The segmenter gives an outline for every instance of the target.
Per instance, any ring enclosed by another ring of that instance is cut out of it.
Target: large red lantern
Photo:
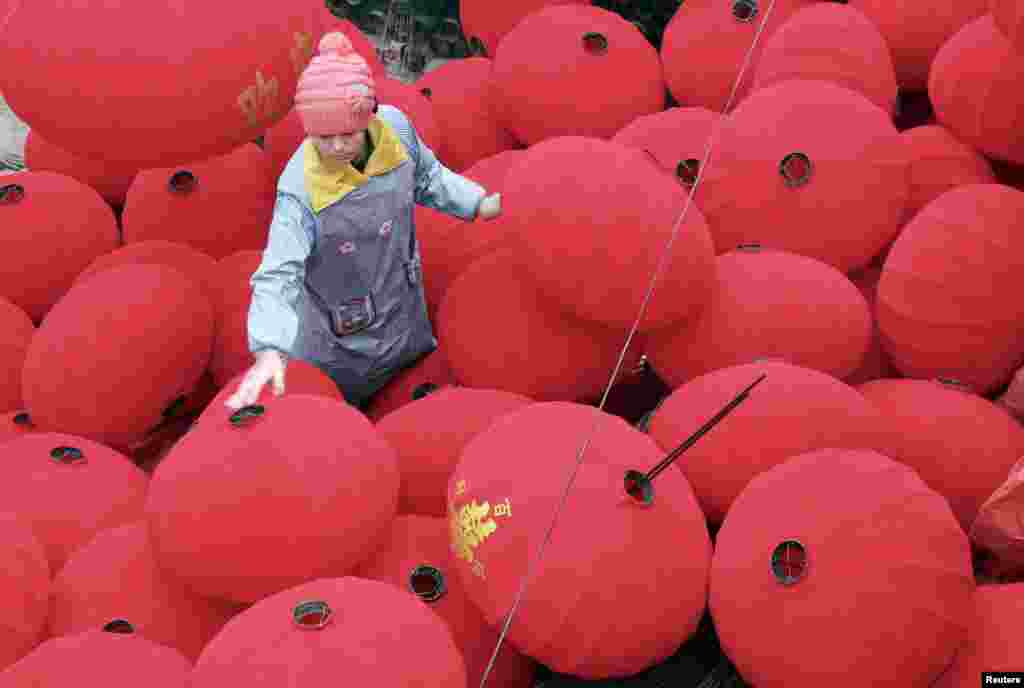
[[[440,151],[435,151],[448,167],[457,172],[465,170],[481,160],[519,147],[516,141],[501,125],[492,101],[493,97],[490,88],[492,61],[481,56],[447,62],[426,74],[415,84],[433,105],[433,111],[441,131],[443,144]]]
[[[237,6],[194,0],[156,6],[121,0],[61,0],[49,4],[23,3],[8,25],[0,55],[5,68],[0,78],[0,90],[25,122],[48,140],[71,153],[146,167],[168,167],[225,154],[258,137],[290,109],[299,77],[314,54],[317,2],[300,0],[285,7],[267,0],[246,4],[246,31],[239,31]],[[37,83],[63,83],[66,89],[38,89]]]
[[[1018,293],[1018,275],[1024,268],[1024,237],[1019,230],[1019,218],[1024,209],[1024,192],[996,184],[958,186],[930,203],[903,229],[887,257],[878,286],[876,312],[884,346],[896,367],[909,377],[954,377],[983,394],[1008,381],[1024,357],[1024,304],[1016,299],[1000,299],[997,295]]]
[[[48,142],[36,130],[29,130],[25,144],[25,168],[35,171],[48,171],[69,176],[97,191],[111,205],[118,208],[123,206],[128,190],[139,169],[135,166],[122,164],[99,158],[93,158],[72,154]]]
[[[457,384],[446,355],[443,345],[422,358],[413,365],[400,372],[373,396],[366,410],[366,416],[375,423],[392,412],[440,388]]]
[[[185,243],[219,260],[241,249],[262,250],[266,244],[275,201],[275,185],[270,182],[269,158],[257,145],[248,144],[225,156],[173,168],[149,169],[140,172],[128,193],[122,218],[125,244],[150,239],[161,239]]]
[[[498,642],[499,630],[487,624],[468,596],[451,560],[450,525],[447,519],[403,514],[395,519],[387,540],[358,571],[360,576],[394,585],[416,596],[444,619],[466,663],[468,686],[479,686]],[[509,644],[504,643],[488,676],[487,685],[505,688],[530,688],[533,684],[534,662],[518,652]]]
[[[107,270],[127,265],[144,264],[157,264],[173,268],[202,287],[205,294],[213,303],[217,294],[215,287],[215,273],[217,269],[217,262],[208,255],[183,243],[163,240],[148,240],[129,244],[97,258],[84,269],[76,279],[76,283]]]
[[[38,643],[43,641],[48,619],[51,582],[50,568],[42,545],[27,525],[12,514],[0,514],[0,554],[4,562],[4,573],[3,584],[0,588],[0,599],[6,614],[5,622],[0,629],[0,671],[27,655]]]
[[[877,285],[882,273],[882,266],[877,257],[870,265],[863,269],[849,275],[850,279],[861,292],[869,307],[871,315],[871,339],[868,349],[860,366],[857,370],[845,379],[848,384],[855,385],[877,379],[896,378],[901,376],[892,364],[882,345],[880,334],[874,314],[877,290]]]
[[[757,245],[751,245],[717,257],[718,284],[708,305],[693,320],[649,334],[651,363],[671,386],[676,387],[695,377],[721,368],[748,363],[766,357],[779,357],[797,365],[822,371],[841,379],[848,377],[860,366],[871,342],[872,318],[867,302],[855,285],[837,269],[818,260],[782,251],[766,250]]]
[[[696,200],[706,217],[719,253],[752,242],[812,257],[849,272],[865,266],[898,233],[907,200],[906,160],[898,133],[887,114],[858,93],[826,81],[792,80],[761,88],[744,100],[724,123],[713,161],[709,166]]]
[[[418,85],[414,86],[384,75],[375,78],[375,91],[376,99],[379,104],[389,105],[398,109],[409,118],[419,136],[428,147],[436,153],[443,145],[442,130],[437,121],[431,100],[421,93]]]
[[[1024,642],[1021,637],[1019,623],[1024,611],[1024,582],[1004,585],[980,585],[973,594],[973,613],[969,621],[969,631],[966,643],[959,651],[952,665],[935,684],[935,688],[974,688],[985,672],[1019,672],[1021,654],[1024,649]]]
[[[890,115],[895,115],[898,89],[895,70],[886,40],[869,18],[856,8],[834,3],[818,3],[800,9],[794,13],[767,40],[757,65],[752,88],[756,89],[790,79],[817,79],[831,81],[862,94]]]
[[[936,0],[926,6],[912,0],[851,0],[850,4],[865,14],[885,37],[895,69],[900,88],[906,91],[925,91],[928,87],[929,70],[936,55],[945,42],[960,29],[974,19],[986,13],[988,0]]]
[[[875,449],[879,446],[881,427],[876,409],[855,389],[824,373],[780,362],[765,361],[718,370],[695,379],[677,388],[654,413],[650,421],[649,433],[663,450],[670,451],[698,429],[733,397],[762,374],[767,376],[747,400],[682,456],[676,464],[690,482],[710,522],[721,523],[735,499],[752,479],[796,454],[831,447]]]
[[[21,373],[29,346],[36,329],[28,315],[21,308],[0,296],[0,413],[20,410],[22,406]]]
[[[953,660],[956,651],[966,639],[974,581],[969,543],[944,499],[925,485],[911,468],[870,450],[824,449],[796,456],[754,479],[736,499],[717,536],[711,574],[709,605],[722,647],[748,684],[763,688],[809,688],[825,683],[842,688],[887,684],[927,688]]]
[[[719,119],[719,114],[702,107],[673,107],[661,112],[640,117],[617,132],[611,141],[644,151],[657,165],[674,176],[689,189],[695,184],[701,163],[705,156],[706,148]]]
[[[720,113],[737,105],[750,91],[759,57],[768,38],[798,9],[812,4],[815,0],[776,0],[769,5],[762,0],[687,0],[680,5],[664,30],[660,52],[664,80],[674,99],[684,107],[700,106]]]
[[[100,531],[140,519],[148,481],[147,475],[122,454],[84,438],[61,434],[38,432],[28,434],[0,445],[3,460],[0,466],[0,503],[30,526],[44,547],[51,572],[59,571],[69,556]]]
[[[113,211],[93,189],[70,177],[49,172],[23,172],[0,177],[0,224],[5,228],[0,234],[0,252],[5,258],[0,269],[0,294],[25,310],[34,322],[39,323],[52,306],[61,298],[81,271],[94,259],[116,249],[119,244],[118,225]]]
[[[231,617],[234,610],[227,605],[198,597],[158,566],[151,546],[146,521],[138,521],[120,527],[102,531],[73,554],[55,578],[53,585],[51,631],[56,636],[78,633],[100,626],[114,618],[130,619],[138,634],[154,642],[175,648],[193,662],[207,643]]]
[[[947,499],[965,531],[969,531],[982,504],[1004,481],[1011,468],[1024,453],[1024,430],[1006,411],[984,398],[948,382],[904,379],[871,381],[858,388],[879,410],[884,430],[880,451],[914,469],[929,486]]]
[[[399,479],[394,452],[361,413],[345,403],[317,395],[288,394],[259,405],[245,407],[221,423],[199,425],[177,445],[154,472],[145,504],[158,563],[200,595],[248,604],[314,577],[347,574],[370,554],[374,544],[396,512]]]
[[[29,347],[22,376],[23,401],[39,429],[81,435],[120,449],[132,445],[161,422],[163,412],[193,390],[210,360],[215,316],[209,299],[198,284],[172,268],[155,264],[136,264],[109,269],[77,284],[51,311],[37,331]]]
[[[620,144],[583,137],[561,137],[533,146],[506,177],[503,195],[506,218],[517,259],[528,276],[554,305],[583,319],[628,332],[641,310],[653,275],[661,269],[654,292],[640,322],[640,331],[651,331],[686,320],[702,308],[710,298],[715,282],[714,247],[702,214],[677,180],[651,165],[647,154]],[[666,251],[674,230],[678,230],[670,251]],[[685,220],[676,226],[685,207]],[[667,252],[667,265],[659,265]]]
[[[613,12],[588,5],[571,4],[550,6],[528,15],[503,38],[494,59],[491,80],[493,104],[503,126],[521,142],[530,145],[549,138],[564,136],[585,136],[609,138],[635,118],[663,110],[666,95],[657,52],[636,26]]]
[[[459,15],[464,33],[474,50],[494,57],[502,38],[527,16],[548,6],[563,4],[590,4],[592,0],[511,0],[507,2],[495,3],[488,0],[459,0]]]
[[[627,470],[648,471],[665,457],[653,440],[621,419],[589,406],[558,402],[532,405],[503,417],[469,442],[449,483],[448,495],[454,560],[463,586],[489,625],[503,624],[529,568],[530,578],[506,637],[517,649],[555,670],[590,679],[633,675],[668,657],[693,634],[705,609],[711,545],[705,519],[684,476],[671,469],[657,477],[653,502],[634,499],[625,489]],[[570,473],[575,483],[548,541],[546,537]],[[532,563],[543,540],[547,542],[539,566]],[[579,571],[601,571],[601,576],[578,576]],[[579,452],[589,437],[585,458],[579,463]]]
[[[235,253],[222,259],[217,262],[216,289],[217,295],[214,301],[218,315],[222,316],[240,310],[248,310],[251,302],[252,288],[250,281],[252,276],[257,270],[262,260],[263,252],[259,250],[248,250]]]
[[[398,512],[441,517],[447,514],[447,484],[465,446],[474,438],[502,416],[530,404],[531,400],[521,395],[497,390],[450,387],[437,391],[382,418],[376,426],[380,434],[396,451],[401,479]]]
[[[31,421],[30,415],[23,410],[0,414],[0,443],[19,438],[23,435],[38,431]]]
[[[1024,96],[1016,86],[1024,77],[1024,59],[997,29],[992,15],[986,14],[963,27],[942,46],[932,63],[928,85],[928,91],[939,123],[947,127],[963,141],[992,157],[1016,164],[1024,164],[1024,141],[1017,135],[1024,120]]]

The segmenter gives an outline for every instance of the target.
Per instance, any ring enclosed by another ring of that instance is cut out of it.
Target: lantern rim
[[[607,54],[609,44],[607,36],[599,32],[592,31],[585,33],[582,37],[582,45],[585,52],[591,55],[600,56]]]
[[[0,205],[12,205],[21,202],[25,196],[25,190],[23,186],[19,184],[9,184],[0,186]]]
[[[738,22],[745,23],[750,23],[759,15],[759,8],[756,0],[734,0],[731,12],[733,16]]]
[[[320,630],[326,627],[331,621],[333,617],[333,611],[327,601],[317,600],[312,600],[299,603],[293,609],[292,615],[295,626],[303,630]]]
[[[806,185],[810,180],[814,171],[814,166],[809,156],[802,152],[795,151],[786,155],[779,163],[779,172],[788,187],[795,188]],[[803,173],[798,175],[794,173],[794,166],[803,166]]]
[[[627,494],[636,502],[645,506],[653,505],[654,495],[654,488],[652,480],[644,473],[636,470],[629,470],[625,473],[624,480],[624,488]]]
[[[171,192],[176,193],[187,194],[195,191],[198,186],[198,180],[192,171],[184,169],[180,169],[173,173],[169,179],[168,184],[168,188]]]
[[[410,573],[408,581],[409,590],[420,599],[426,602],[434,602],[439,600],[447,594],[447,585],[445,577],[439,568],[427,564],[417,565]]]
[[[102,627],[102,631],[108,633],[125,635],[134,634],[135,630],[134,626],[128,621],[122,618],[117,618],[108,622]]]
[[[784,586],[792,586],[805,578],[809,567],[809,560],[806,547],[797,539],[786,539],[781,542],[773,549],[770,561],[770,570],[777,582]],[[788,553],[794,549],[798,552],[799,560],[794,564],[788,557]],[[785,560],[782,559],[784,552],[787,556]]]
[[[85,463],[86,459],[84,454],[79,448],[67,446],[58,446],[51,450],[50,456],[55,462],[67,465],[72,465]]]

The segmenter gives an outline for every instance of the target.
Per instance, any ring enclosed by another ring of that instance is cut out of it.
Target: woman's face
[[[329,136],[312,136],[313,142],[321,156],[342,163],[349,163],[358,158],[362,154],[365,143],[365,128],[354,132],[342,133]]]

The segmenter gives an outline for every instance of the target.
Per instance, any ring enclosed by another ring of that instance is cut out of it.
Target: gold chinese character
[[[300,75],[312,59],[314,52],[311,34],[304,32],[296,32],[294,35],[294,44],[290,51],[294,69],[296,74]]]
[[[456,483],[455,494],[456,496],[460,496],[464,494],[466,490],[466,480],[460,480]]]
[[[245,117],[250,127],[257,127],[273,116],[278,101],[279,87],[277,78],[266,80],[261,71],[256,73],[256,85],[250,87],[241,93],[237,102]]]
[[[464,505],[456,512],[452,511],[450,523],[451,527],[451,540],[457,555],[471,564],[475,559],[475,549],[487,538],[496,531],[497,525],[492,518],[487,518],[490,511],[490,505],[486,502],[479,504],[474,499],[470,504]]]
[[[495,505],[494,510],[494,517],[511,517],[511,508],[510,501],[507,497],[504,502],[499,504]]]

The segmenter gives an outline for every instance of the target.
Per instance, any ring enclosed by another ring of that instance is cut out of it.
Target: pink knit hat
[[[325,136],[354,132],[366,128],[372,116],[375,103],[375,90],[372,75],[364,59],[355,52],[350,41],[343,33],[334,32],[324,35],[319,44],[318,53],[305,69],[299,80],[295,97],[295,108],[308,135]]]

